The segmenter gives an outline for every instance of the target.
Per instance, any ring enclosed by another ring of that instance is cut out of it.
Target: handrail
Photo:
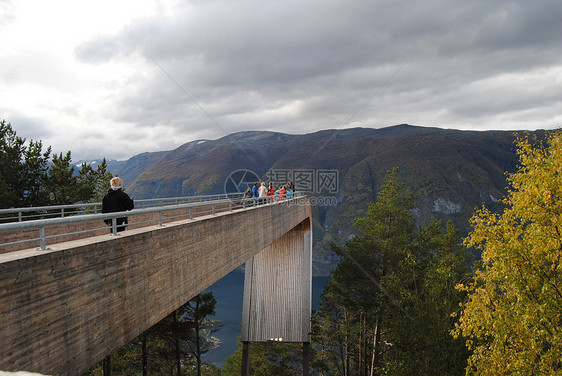
[[[39,237],[7,243],[0,242],[0,247],[32,242],[39,241],[40,245],[39,250],[47,250],[47,239],[72,235],[80,233],[92,232],[110,228],[106,226],[76,232],[66,233],[47,236],[45,228],[57,225],[95,221],[102,223],[105,220],[111,220],[112,224],[110,227],[113,235],[120,235],[117,231],[116,219],[122,217],[134,217],[143,214],[158,214],[158,220],[154,220],[146,222],[129,223],[128,225],[156,222],[159,227],[163,226],[163,213],[170,211],[182,209],[189,209],[189,213],[179,216],[193,219],[193,208],[210,207],[207,211],[199,212],[199,214],[210,214],[215,215],[219,212],[231,211],[237,208],[243,208],[265,204],[274,204],[288,202],[292,200],[285,195],[281,199],[280,195],[268,196],[265,198],[246,198],[235,195],[237,197],[219,200],[171,205],[139,209],[123,212],[86,214],[55,218],[42,219],[7,223],[0,223],[0,233],[28,229],[39,229]],[[295,198],[304,196],[304,192],[296,192],[291,195]]]
[[[0,222],[15,221],[20,222],[34,218],[57,217],[63,218],[69,215],[82,214],[86,211],[93,211],[93,213],[97,213],[101,212],[102,202],[97,202],[93,203],[85,203],[47,206],[0,209]],[[156,206],[160,206],[175,205],[183,203],[198,202],[205,202],[223,199],[235,199],[243,197],[243,193],[231,193],[227,194],[204,195],[192,196],[187,196],[167,198],[162,198],[135,200],[135,207],[140,208],[144,208]],[[35,214],[25,215],[25,213],[37,213]],[[3,215],[9,216],[2,218]]]

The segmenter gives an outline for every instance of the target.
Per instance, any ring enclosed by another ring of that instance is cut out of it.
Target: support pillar
[[[262,251],[246,262],[242,319],[241,342],[267,342],[271,341],[301,343],[310,341],[311,321],[312,251],[312,237],[309,219],[306,219]]]
[[[241,376],[248,376],[250,375],[249,370],[250,372],[250,343],[245,341],[244,343],[243,341],[242,359],[241,372]]]
[[[102,360],[102,362],[103,376],[110,376],[111,374],[111,355],[108,355],[107,357]]]
[[[278,342],[301,343],[303,347],[302,358],[304,376],[309,375],[310,353],[312,267],[312,239],[310,219],[308,218],[246,262],[245,275],[241,338],[243,345],[242,375],[249,375],[249,344],[255,342]]]
[[[302,358],[303,376],[309,376],[310,374],[310,366],[311,344],[308,342],[303,342],[302,347]]]

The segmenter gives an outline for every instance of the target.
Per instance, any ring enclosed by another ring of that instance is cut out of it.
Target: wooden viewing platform
[[[311,289],[311,218],[310,205],[305,196],[273,204],[262,205],[171,222],[164,225],[129,229],[117,236],[106,234],[51,245],[47,250],[27,249],[0,254],[0,371],[29,371],[55,375],[79,375],[123,345],[127,343],[233,270],[248,261],[244,299],[243,340],[250,342],[281,338],[285,341],[309,342]]]

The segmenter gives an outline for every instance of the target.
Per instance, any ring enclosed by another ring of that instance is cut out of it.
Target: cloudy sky
[[[562,3],[558,0],[471,1],[341,0],[200,0],[186,1],[144,0],[0,0],[0,118],[10,122],[20,137],[42,141],[56,152],[72,151],[73,160],[93,158],[125,159],[145,151],[169,150],[195,139],[215,139],[240,130],[268,130],[299,134],[320,130],[359,127],[378,128],[403,123],[436,127],[477,130],[552,129],[562,127]]]

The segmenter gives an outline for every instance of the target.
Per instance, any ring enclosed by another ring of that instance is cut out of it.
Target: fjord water
[[[215,310],[216,315],[209,318],[222,321],[225,324],[216,332],[212,335],[220,339],[221,344],[217,349],[211,350],[203,355],[202,360],[207,363],[211,363],[222,368],[226,358],[237,350],[236,342],[237,338],[240,334],[240,328],[242,317],[242,312],[244,281],[244,273],[239,271],[233,271],[224,277],[209,288],[204,292],[212,292],[217,302]],[[319,309],[320,296],[323,288],[331,277],[319,276],[312,277],[312,309]]]

